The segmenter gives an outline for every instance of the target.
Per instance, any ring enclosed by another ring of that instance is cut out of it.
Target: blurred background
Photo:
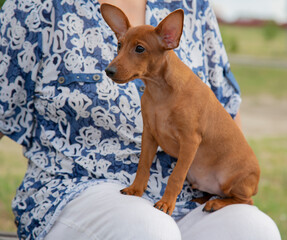
[[[231,69],[241,87],[242,97],[242,102],[240,111],[243,131],[246,137],[256,154],[260,162],[262,174],[258,194],[254,197],[255,205],[270,216],[278,224],[283,240],[287,240],[287,149],[287,0],[210,0],[217,16],[222,36],[231,64]],[[27,160],[23,158],[21,148],[15,143],[5,137],[0,142],[0,231],[16,231],[13,221],[13,215],[11,209],[11,201],[26,169]],[[1,7],[4,1],[0,1]]]

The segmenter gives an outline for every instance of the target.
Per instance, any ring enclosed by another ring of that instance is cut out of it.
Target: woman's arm
[[[0,132],[0,139],[5,135]]]
[[[42,55],[42,47],[39,43],[42,38],[42,29],[35,26],[37,25],[41,26],[40,15],[37,11],[28,12],[24,10],[22,5],[18,7],[10,0],[5,2],[1,10],[0,24],[1,28],[0,35],[0,76],[1,80],[0,95],[5,97],[0,98],[1,113],[0,126],[1,137],[3,134],[22,145],[26,145],[31,142],[32,132],[34,125],[33,123],[35,118],[34,113],[34,93],[37,73]],[[33,9],[35,4],[30,4]]]

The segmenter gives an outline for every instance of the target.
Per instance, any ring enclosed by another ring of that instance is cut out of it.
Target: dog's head
[[[118,83],[125,83],[137,78],[141,78],[158,69],[158,64],[160,64],[165,56],[167,51],[178,47],[183,27],[183,10],[177,10],[168,15],[165,19],[161,21],[157,27],[147,25],[132,27],[131,26],[127,17],[119,8],[109,4],[101,4],[101,12],[106,22],[114,32],[118,40],[118,55],[109,65],[106,69],[106,74],[114,81]]]

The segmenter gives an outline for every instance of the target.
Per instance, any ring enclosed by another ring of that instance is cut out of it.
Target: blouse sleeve
[[[240,90],[239,86],[234,77],[230,69],[230,65],[227,56],[222,40],[218,24],[213,10],[210,5],[209,1],[205,1],[204,11],[202,19],[202,26],[204,55],[206,63],[207,73],[208,79],[208,83],[218,99],[232,117],[235,117],[239,109],[240,103],[241,103]]]
[[[16,3],[19,1],[14,1],[6,0],[0,12],[0,101],[0,132],[23,145],[28,146],[32,136],[32,131],[34,127],[34,105],[33,100],[34,96],[35,82],[39,65],[40,53],[38,43],[40,30],[39,17],[37,14],[36,6],[30,5],[29,7],[24,3]],[[36,27],[38,23],[38,30]]]

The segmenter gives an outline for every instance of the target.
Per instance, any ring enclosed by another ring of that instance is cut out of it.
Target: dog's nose
[[[116,67],[112,66],[108,67],[105,69],[105,71],[108,77],[113,77],[117,71]]]

